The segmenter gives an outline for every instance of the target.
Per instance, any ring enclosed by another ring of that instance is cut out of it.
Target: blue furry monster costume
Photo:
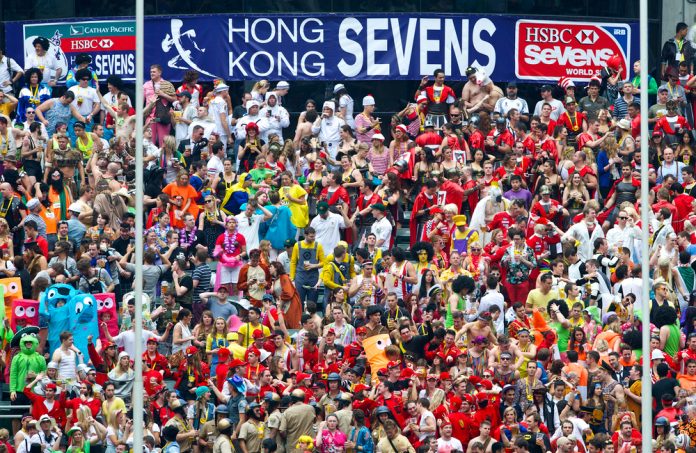
[[[70,330],[73,334],[74,344],[80,351],[87,351],[88,345],[87,337],[91,335],[95,339],[99,337],[99,331],[97,307],[97,299],[92,295],[87,293],[77,292],[72,296],[68,304],[70,316]]]
[[[20,347],[20,352],[15,355],[12,359],[10,370],[10,393],[21,393],[24,389],[26,385],[27,372],[32,371],[37,374],[46,371],[47,365],[43,356],[37,352],[38,344],[38,339],[35,333],[23,333],[19,341]]]
[[[40,298],[40,325],[48,327],[48,334],[49,354],[52,354],[61,344],[59,336],[64,331],[69,331],[71,327],[69,302],[76,292],[72,286],[64,284],[55,284],[47,288]]]

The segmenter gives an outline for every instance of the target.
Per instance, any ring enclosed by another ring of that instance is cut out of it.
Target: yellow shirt
[[[559,293],[555,290],[551,290],[548,294],[544,295],[539,289],[534,289],[529,292],[526,303],[527,308],[538,309],[546,321],[550,321],[547,311],[547,306],[550,301],[554,299],[559,299]]]
[[[233,360],[234,359],[238,359],[243,361],[245,360],[245,356],[247,349],[236,342],[233,342],[228,345],[228,349],[231,351]]]
[[[286,194],[288,193],[292,198],[299,199],[308,194],[300,185],[296,184],[288,188],[283,187],[278,191],[282,202],[288,206],[291,212],[291,222],[298,228],[305,228],[309,223],[308,206],[306,202],[302,204],[289,201]]]
[[[242,341],[242,346],[247,349],[253,342],[253,332],[258,329],[262,330],[264,337],[270,336],[270,329],[267,327],[260,324],[257,327],[253,326],[249,323],[244,323],[239,327],[238,334]]]
[[[0,103],[0,114],[1,114],[8,117],[9,119],[10,114],[15,111],[16,106],[17,105],[11,102],[3,102],[5,103]]]
[[[126,407],[124,401],[118,397],[114,397],[114,398],[110,405],[108,401],[104,401],[102,404],[102,413],[105,415],[107,424],[110,424],[112,418],[117,410],[125,411]]]

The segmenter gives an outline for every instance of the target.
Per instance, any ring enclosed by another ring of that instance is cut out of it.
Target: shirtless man
[[[295,136],[293,141],[296,147],[299,147],[305,137],[311,138],[313,136],[312,131],[312,126],[316,118],[316,111],[310,111],[313,113],[309,113],[309,119],[306,114],[305,117],[306,121],[302,122],[298,122],[296,129]]]
[[[90,186],[95,187],[97,181],[104,178],[106,173],[108,162],[108,157],[106,153],[93,153],[87,164],[87,173],[89,178]]]
[[[495,369],[503,365],[500,361],[501,354],[506,353],[511,354],[512,359],[508,364],[513,370],[517,370],[522,364],[524,358],[521,352],[517,347],[510,339],[507,335],[501,334],[498,337],[498,346],[492,349],[489,359],[489,368]]]
[[[480,314],[477,320],[464,325],[462,331],[467,337],[467,346],[471,347],[471,340],[477,337],[483,337],[489,339],[489,345],[498,345],[497,339],[491,326],[492,317],[489,312],[485,312]]]
[[[492,112],[498,99],[503,96],[502,90],[494,85],[491,79],[482,71],[474,67],[468,67],[466,73],[468,80],[462,90],[462,100],[466,109],[469,114],[475,113],[481,111]]]
[[[491,453],[493,444],[491,436],[491,422],[488,420],[483,420],[480,424],[480,435],[471,439],[468,445],[467,453],[475,453],[476,450],[482,451],[484,453]],[[483,446],[483,448],[479,447]]]

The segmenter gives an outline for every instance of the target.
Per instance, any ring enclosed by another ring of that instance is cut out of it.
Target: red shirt
[[[403,401],[401,397],[392,394],[390,398],[386,399],[381,395],[377,397],[376,401],[379,406],[383,405],[388,407],[394,418],[399,426],[405,426],[406,422],[406,416]]]
[[[150,358],[147,351],[143,353],[143,358],[147,363],[150,369],[155,371],[159,371],[164,370],[164,376],[168,376],[171,375],[171,372],[167,358],[163,355],[157,352],[154,358]]]
[[[469,137],[469,143],[473,155],[473,150],[480,149],[484,149],[485,143],[485,138],[483,134],[480,130],[476,129]]]
[[[365,351],[362,345],[356,341],[355,341],[350,344],[344,348],[343,356],[347,363],[351,366],[355,365],[356,359]]]
[[[686,194],[680,194],[673,197],[672,201],[677,210],[677,216],[675,220],[674,217],[672,222],[674,229],[677,234],[683,230],[684,222],[689,215],[692,211],[691,204],[694,200],[694,198]]]
[[[319,362],[319,350],[316,346],[312,352],[306,346],[303,350],[302,357],[303,355],[304,370],[312,370]]]
[[[162,374],[158,371],[152,369],[143,374],[143,385],[147,395],[152,396],[154,393],[154,388],[163,384],[163,378]]]
[[[471,439],[477,437],[480,433],[479,424],[470,413],[454,412],[449,415],[449,418],[452,424],[452,436],[460,441],[464,445],[468,445]]]
[[[661,131],[667,135],[674,135],[677,133],[677,129],[679,128],[690,131],[691,127],[685,117],[678,115],[675,120],[672,116],[673,121],[669,121],[669,117],[665,116],[661,118],[656,122],[654,127],[654,131]]]
[[[253,382],[257,380],[267,368],[263,365],[259,363],[255,365],[248,364],[244,370],[243,377]]]
[[[473,213],[477,204],[478,204],[480,198],[480,194],[479,190],[475,190],[468,194],[464,196],[469,205],[470,211]],[[462,187],[465,191],[473,188],[477,186],[477,182],[473,179],[463,183]]]
[[[24,392],[25,396],[31,401],[31,415],[37,421],[42,415],[46,414],[50,417],[55,419],[58,426],[64,429],[66,422],[65,406],[66,400],[65,401],[66,391],[61,392],[59,398],[54,400],[54,404],[50,410],[45,406],[45,397],[38,395],[32,391],[29,387],[25,387]]]
[[[488,226],[489,231],[499,228],[501,228],[505,237],[507,234],[507,229],[516,222],[512,217],[508,211],[502,211],[495,214],[492,219]]]
[[[370,426],[370,422],[372,411],[378,407],[378,405],[375,401],[368,398],[361,400],[353,400],[352,407],[353,405],[353,410],[362,409],[366,416],[365,419],[365,426],[369,428]]]
[[[442,184],[440,190],[446,192],[445,204],[455,204],[460,211],[464,198],[464,188],[459,184],[450,180],[445,180]]]
[[[586,117],[584,113],[580,112],[576,112],[572,117],[567,111],[560,115],[557,125],[566,127],[570,135],[576,135],[583,132],[583,121],[586,121]]]
[[[416,137],[415,141],[418,146],[422,148],[429,146],[439,146],[442,142],[443,138],[438,133],[434,132],[425,132]]]
[[[48,253],[48,244],[46,239],[41,236],[38,236],[34,239],[27,238],[25,241],[25,244],[33,242],[36,242],[44,256],[47,260],[49,258]]]
[[[550,198],[550,205],[557,209],[552,213],[547,211],[540,201],[538,201],[533,205],[531,209],[530,214],[536,216],[540,218],[544,218],[552,220],[562,211],[562,207],[558,201]]]
[[[504,145],[510,146],[512,148],[514,145],[515,140],[513,134],[507,129],[501,132],[496,129],[492,129],[488,134],[488,138],[493,139],[494,143],[499,146]]]
[[[71,426],[71,423],[75,422],[77,419],[76,411],[82,406],[86,406],[89,407],[92,415],[92,417],[96,417],[99,412],[101,408],[101,402],[98,398],[94,398],[90,401],[84,401],[80,398],[73,398],[65,402],[65,409],[71,409],[72,413],[72,418],[67,420],[67,425]]]

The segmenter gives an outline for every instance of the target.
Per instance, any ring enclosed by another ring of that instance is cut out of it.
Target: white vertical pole
[[[133,411],[133,452],[143,452],[143,394],[144,396],[142,369],[142,325],[143,271],[144,221],[143,208],[144,186],[143,174],[144,170],[143,156],[144,104],[143,82],[144,68],[144,0],[136,0],[136,69],[135,96],[136,118],[136,143],[135,158],[136,162],[135,181],[136,185],[135,204],[136,215],[135,254],[135,306],[134,327],[135,347],[134,368],[135,380],[132,397]]]
[[[639,152],[641,153],[641,218],[642,226],[641,230],[642,248],[641,257],[642,283],[642,345],[643,357],[641,394],[642,398],[641,410],[642,414],[642,453],[652,453],[652,400],[651,362],[650,347],[650,299],[649,294],[650,288],[649,269],[649,213],[648,192],[649,188],[648,173],[649,156],[648,101],[647,93],[649,84],[648,73],[648,0],[640,0],[640,75],[641,79],[640,86],[643,94],[641,105],[641,144]],[[630,60],[627,64],[631,64]]]

